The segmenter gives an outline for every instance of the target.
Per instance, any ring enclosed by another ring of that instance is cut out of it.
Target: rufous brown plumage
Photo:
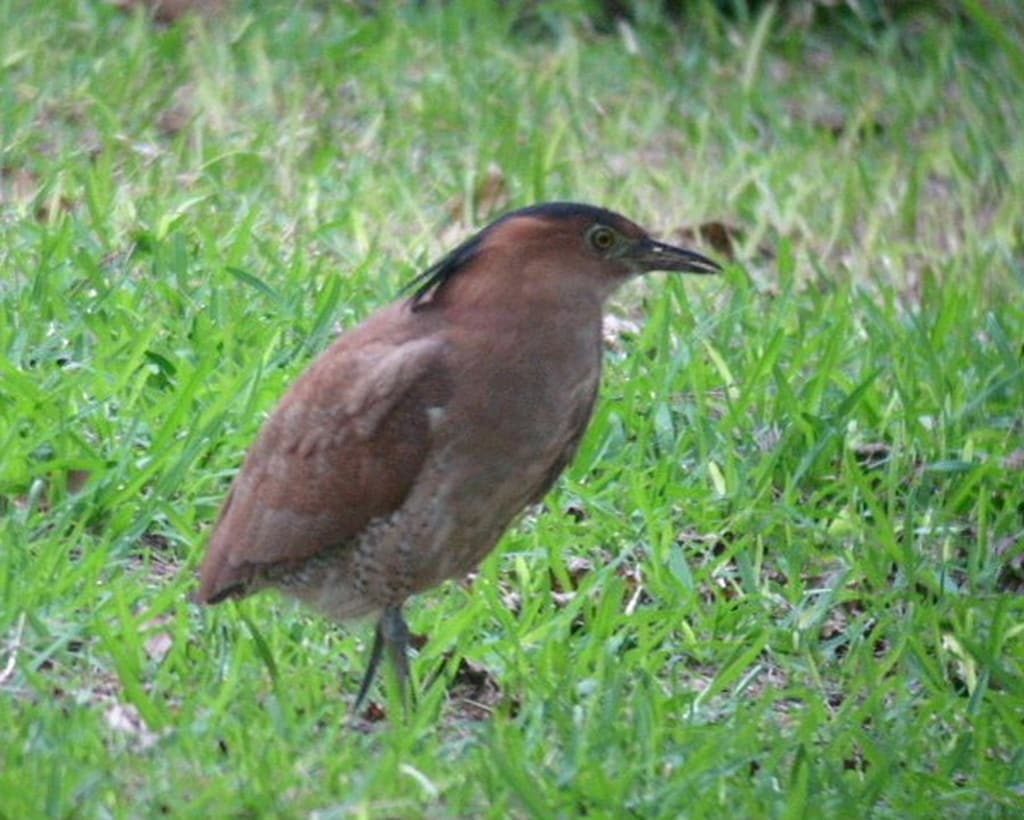
[[[640,227],[618,214],[596,207],[571,203],[548,203],[512,212],[476,234],[418,277],[409,294],[341,336],[293,386],[266,424],[235,481],[216,527],[200,572],[199,601],[211,604],[273,586],[339,620],[380,612],[373,653],[356,704],[366,696],[383,648],[389,648],[404,681],[408,632],[400,609],[409,596],[471,571],[489,553],[520,510],[543,497],[573,457],[591,417],[601,376],[603,304],[619,285],[635,275],[654,270],[713,273],[717,264],[694,252],[655,241]]]

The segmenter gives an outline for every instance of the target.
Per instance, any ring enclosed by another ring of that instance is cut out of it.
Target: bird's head
[[[673,271],[706,274],[718,272],[721,266],[697,252],[654,240],[645,230],[620,214],[598,207],[576,203],[556,202],[536,205],[511,212],[490,224],[421,274],[411,284],[413,309],[444,302],[445,292],[457,284],[466,297],[512,293],[548,295],[561,293],[576,298],[587,295],[602,303],[624,280],[651,271]]]

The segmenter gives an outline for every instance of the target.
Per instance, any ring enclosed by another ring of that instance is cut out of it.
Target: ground
[[[150,16],[145,3],[4,3],[0,65],[0,816],[198,816],[1017,816],[1024,808],[1024,211],[1024,16],[1013,2],[828,6],[762,4],[746,15],[695,2],[619,17],[581,2],[368,4],[218,2],[196,14]],[[600,203],[730,264],[719,278],[651,277],[620,294],[607,327],[606,377],[598,413],[573,467],[542,506],[521,519],[475,576],[418,597],[408,614],[420,645],[418,706],[404,718],[382,688],[365,715],[349,716],[371,633],[368,623],[338,628],[272,595],[207,610],[189,603],[195,571],[231,477],[273,403],[333,336],[397,295],[402,283],[502,210],[552,198]]]

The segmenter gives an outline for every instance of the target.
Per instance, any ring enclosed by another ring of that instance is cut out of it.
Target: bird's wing
[[[211,603],[244,592],[250,578],[262,566],[301,561],[325,549],[349,543],[372,519],[388,515],[403,503],[424,464],[431,443],[431,409],[444,406],[451,394],[443,357],[443,343],[434,337],[400,343],[346,346],[344,339],[324,355],[294,386],[267,423],[238,476],[213,535],[201,572],[198,600]]]

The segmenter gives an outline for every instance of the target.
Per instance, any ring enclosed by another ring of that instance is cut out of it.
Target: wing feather
[[[200,575],[199,600],[210,603],[245,592],[250,579],[260,567],[302,560],[350,541],[374,518],[385,516],[400,507],[422,469],[430,449],[430,409],[444,406],[451,393],[443,358],[443,343],[435,338],[416,339],[399,344],[352,344],[343,337],[296,383],[264,427],[235,482],[216,527]]]

